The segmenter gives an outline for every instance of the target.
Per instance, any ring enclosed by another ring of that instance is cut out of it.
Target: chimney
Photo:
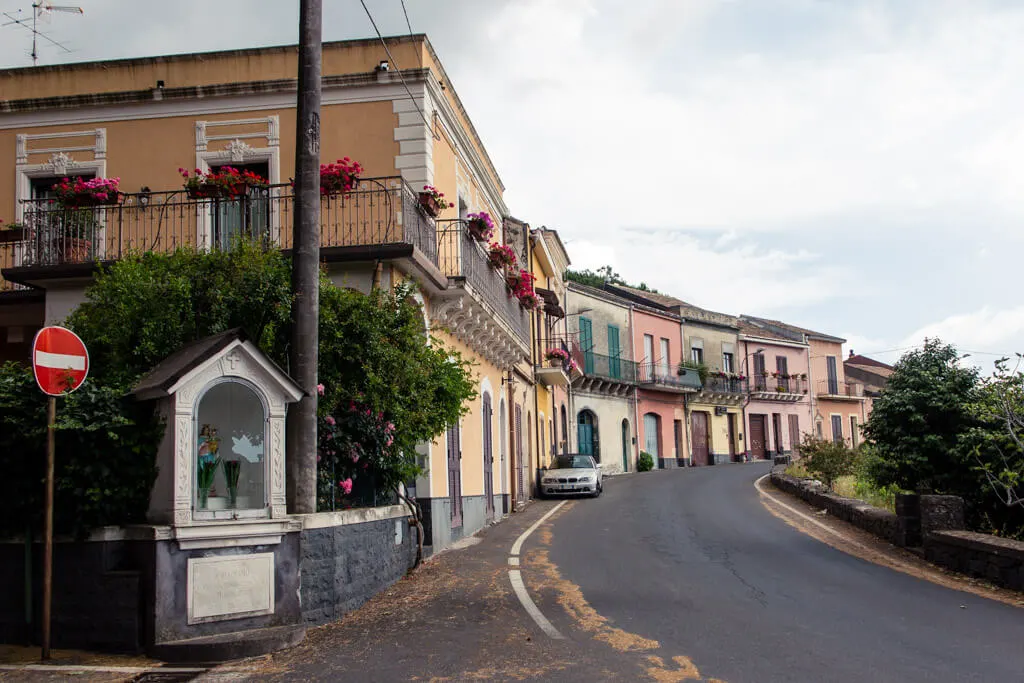
[[[849,358],[851,358],[855,356],[853,349],[850,349],[849,356]]]

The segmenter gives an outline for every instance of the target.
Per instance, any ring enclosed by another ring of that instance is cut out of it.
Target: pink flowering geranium
[[[353,483],[352,478],[347,478],[338,482],[339,487],[345,495],[351,494],[353,487]]]
[[[250,187],[265,187],[269,183],[266,179],[251,171],[241,171],[228,165],[215,170],[202,171],[198,168],[194,169],[194,174],[183,168],[177,169],[185,181],[183,185],[190,198],[198,199],[209,198],[227,198],[240,197],[246,195]]]
[[[570,359],[570,355],[566,350],[558,348],[550,348],[545,354],[545,358],[548,360],[555,361],[555,360],[564,362]]]
[[[124,195],[118,190],[120,178],[97,178],[85,179],[78,177],[73,180],[67,177],[52,187],[57,202],[66,208],[81,208],[118,203]]]
[[[426,213],[432,217],[436,218],[439,212],[452,206],[452,203],[444,198],[444,193],[439,191],[437,188],[431,185],[423,185],[423,191],[419,193],[419,204]]]
[[[317,393],[320,396],[324,396],[325,391],[325,387],[322,383],[318,383],[316,387]]]
[[[481,241],[488,241],[494,236],[495,226],[493,220],[487,212],[482,211],[477,213],[471,213],[467,215],[467,226],[471,234],[477,239]]]
[[[360,175],[364,170],[360,163],[352,160],[347,156],[332,163],[320,165],[320,195],[326,195],[345,194],[355,189]]]
[[[511,246],[507,245],[503,245],[493,241],[489,246],[488,253],[488,260],[491,266],[497,269],[504,267],[515,268],[517,264],[515,252]]]

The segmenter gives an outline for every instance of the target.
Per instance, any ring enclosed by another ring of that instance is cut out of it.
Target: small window
[[[225,381],[215,385],[207,391],[198,406],[196,414],[197,441],[196,446],[195,511],[209,517],[231,517],[234,512],[245,510],[260,510],[266,508],[265,437],[266,415],[263,403],[257,394],[246,384],[235,381]],[[220,509],[226,513],[217,514]]]
[[[843,427],[843,423],[841,415],[831,415],[832,436],[834,443],[841,443],[843,440],[843,436],[842,431]]]
[[[854,415],[850,415],[850,424],[851,444],[855,449],[858,445],[858,428],[857,417]]]
[[[734,372],[734,360],[733,353],[725,352],[723,355],[723,359],[722,368],[724,372]]]
[[[704,356],[702,348],[691,348],[691,360],[696,363],[701,364],[704,362]]]

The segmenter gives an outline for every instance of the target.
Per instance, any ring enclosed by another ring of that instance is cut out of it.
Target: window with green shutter
[[[580,317],[579,324],[580,344],[581,350],[584,356],[584,372],[587,374],[593,374],[594,370],[594,358],[593,345],[592,322],[589,318]]]
[[[619,328],[615,325],[609,324],[607,329],[608,339],[609,374],[613,378],[617,379],[621,377],[620,350]]]

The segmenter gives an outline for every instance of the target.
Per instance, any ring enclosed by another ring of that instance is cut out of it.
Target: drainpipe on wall
[[[639,390],[636,384],[633,391],[634,417],[634,432],[637,443],[634,449],[634,466],[638,465],[639,459],[639,455],[642,449],[639,434],[641,427],[639,408]],[[633,356],[636,369],[639,370],[639,364],[635,361],[636,355],[636,350],[634,332],[634,309],[631,304],[629,307],[629,329],[630,343],[633,348]]]
[[[741,408],[742,422],[742,427],[744,435],[743,448],[743,456],[744,462],[749,462],[751,455],[749,449],[750,438],[747,411],[747,407],[750,401],[750,389],[749,384],[752,373],[750,374],[748,348],[747,341],[743,340],[743,349],[744,353],[743,366],[748,382],[748,390],[744,397],[744,400]]]

